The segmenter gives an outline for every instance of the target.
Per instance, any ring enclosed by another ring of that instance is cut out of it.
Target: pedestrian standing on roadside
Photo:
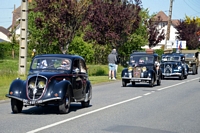
[[[114,77],[117,78],[117,73],[118,65],[120,61],[120,58],[117,51],[116,50],[114,47],[113,51],[114,49],[116,52],[116,57],[117,61],[115,62],[115,66]]]
[[[115,75],[114,77],[114,72],[116,68],[115,67],[115,63],[117,62],[116,53],[116,49],[113,49],[111,53],[108,55],[108,59],[109,73],[109,79],[116,80]]]

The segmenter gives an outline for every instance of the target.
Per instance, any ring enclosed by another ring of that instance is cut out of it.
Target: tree
[[[149,13],[147,9],[142,9],[144,10],[141,10],[139,14],[141,18],[141,20],[139,24],[139,26],[135,31],[134,33],[129,36],[128,37],[127,43],[126,41],[123,46],[124,47],[120,47],[118,50],[119,53],[121,58],[121,62],[123,62],[127,61],[129,57],[133,50],[140,50],[140,51],[142,50],[141,46],[143,46],[147,44],[148,44],[148,37],[147,26],[143,23],[145,22],[149,19],[150,19]]]
[[[153,47],[155,46],[163,40],[165,39],[165,36],[164,29],[161,29],[164,27],[159,27],[159,25],[162,21],[159,15],[157,18],[153,17],[146,22],[148,33],[149,48]]]
[[[39,12],[43,15],[37,16],[36,20],[35,18],[36,27],[42,31],[46,31],[42,33],[42,37],[44,41],[42,42],[49,42],[49,45],[58,45],[63,54],[64,54],[68,51],[68,47],[71,42],[73,39],[76,33],[79,29],[84,18],[87,8],[90,3],[90,0],[50,0],[52,1],[46,0],[35,0],[35,5],[33,11],[35,12]]]
[[[198,31],[200,31],[200,27],[198,27],[198,23],[196,23],[196,20],[193,20],[189,22],[191,23],[186,22],[188,21],[180,20],[180,24],[176,27],[177,31],[177,39],[180,40],[185,40],[187,45],[187,49],[191,50],[199,48],[200,45],[199,40]]]
[[[130,0],[129,1],[125,0],[124,1],[120,0],[92,0],[92,4],[89,6],[86,17],[87,22],[84,22],[84,25],[87,26],[86,31],[84,38],[87,41],[93,41],[95,44],[106,45],[114,46],[119,47],[123,45],[128,39],[127,37],[133,33],[138,27],[139,26],[140,18],[139,13],[141,9],[140,7],[141,1],[139,0],[135,0],[135,4]]]

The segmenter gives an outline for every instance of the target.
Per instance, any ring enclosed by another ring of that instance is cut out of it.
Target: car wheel
[[[126,80],[122,80],[122,86],[125,87],[126,87],[127,83]]]
[[[187,79],[187,75],[185,75],[184,78]]]
[[[67,114],[69,112],[71,101],[71,96],[69,87],[68,86],[68,90],[66,94],[62,100],[61,102],[60,100],[59,109],[59,113],[62,114]]]
[[[152,87],[154,86],[154,77],[152,76],[151,80],[149,82],[149,86]]]
[[[133,87],[135,84],[135,82],[131,82],[132,84]]]
[[[89,88],[88,92],[87,92],[85,97],[87,97],[84,99],[86,100],[81,102],[82,107],[89,107],[90,103],[90,102],[89,98],[91,94],[90,93],[91,88],[90,90]]]
[[[23,102],[15,99],[11,98],[11,106],[13,113],[21,113],[23,106]]]
[[[193,65],[192,72],[193,70],[193,75],[195,75],[197,70],[196,69],[196,65]]]
[[[157,85],[160,86],[161,84],[161,79],[160,77],[157,81]]]
[[[179,77],[180,80],[183,80],[184,78],[183,71]]]
[[[164,75],[161,75],[161,79],[164,79],[165,78]]]
[[[198,74],[198,67],[196,67],[196,74]]]

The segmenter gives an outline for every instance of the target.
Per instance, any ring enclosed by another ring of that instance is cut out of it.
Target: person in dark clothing
[[[114,75],[114,72],[116,68],[115,67],[115,63],[117,62],[116,53],[116,49],[111,50],[113,51],[108,55],[108,61],[109,65],[108,63],[109,67],[109,79],[117,80],[116,79]]]

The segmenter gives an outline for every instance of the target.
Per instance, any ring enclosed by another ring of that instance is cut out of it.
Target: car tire
[[[161,75],[161,79],[163,80],[165,78],[164,75]]]
[[[68,88],[67,93],[66,94],[62,100],[60,101],[59,108],[59,113],[62,114],[67,114],[68,113],[70,109],[71,99],[71,95],[69,87]]]
[[[152,76],[151,80],[149,82],[149,86],[152,87],[154,86],[154,76]]]
[[[126,80],[122,80],[122,86],[125,87],[126,87],[127,83]]]
[[[183,80],[184,78],[183,71],[179,77],[180,80]]]
[[[157,81],[157,85],[160,86],[161,84],[161,79],[160,77]]]
[[[195,75],[197,73],[196,66],[197,65],[193,65],[192,68],[193,75]]]
[[[23,102],[15,99],[13,98],[11,98],[11,104],[12,112],[15,113],[21,113],[23,106]]]
[[[135,82],[134,81],[130,83],[132,83],[132,86],[135,86]]]
[[[196,67],[196,74],[198,74],[198,67]]]
[[[186,76],[185,74],[184,79],[187,79],[187,75]]]

